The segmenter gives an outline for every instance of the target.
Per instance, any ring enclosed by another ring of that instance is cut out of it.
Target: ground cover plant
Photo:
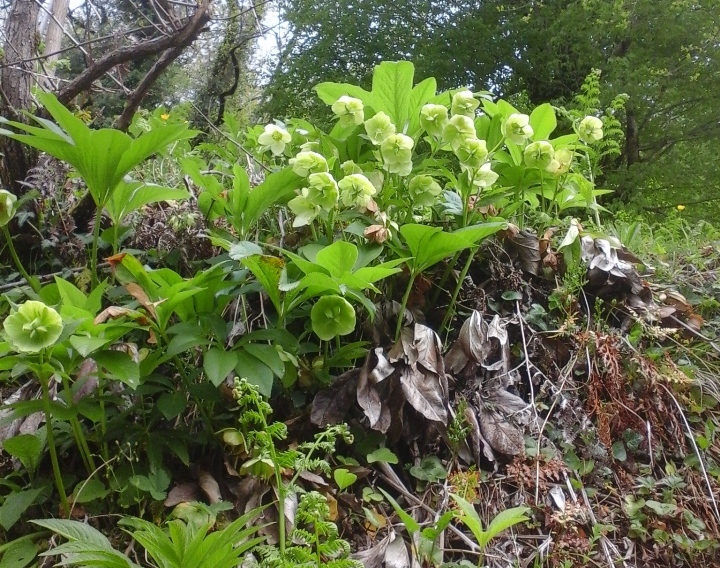
[[[47,212],[47,199],[18,201],[9,191],[0,191],[0,218],[7,247],[0,368],[4,396],[0,416],[3,480],[0,490],[0,567],[61,566],[690,566],[718,561],[718,512],[717,377],[717,234],[711,226],[690,227],[679,212],[663,227],[609,212],[601,203],[608,190],[596,186],[603,164],[619,154],[623,141],[617,117],[625,98],[600,109],[596,72],[588,77],[574,110],[543,104],[530,110],[467,88],[439,92],[432,77],[415,84],[412,62],[378,64],[369,91],[349,83],[320,83],[315,92],[335,118],[328,133],[301,118],[241,129],[230,113],[215,137],[200,139],[172,109],[136,117],[129,134],[91,128],[47,93],[38,97],[53,120],[36,118],[37,127],[9,121],[1,132],[66,163],[98,207],[90,235],[59,232],[64,213],[39,228],[56,237],[45,265],[77,263],[53,274],[32,270],[13,245],[12,226]]]

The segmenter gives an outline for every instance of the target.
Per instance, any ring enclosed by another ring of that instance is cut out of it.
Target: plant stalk
[[[62,510],[64,515],[70,515],[70,509],[68,500],[60,470],[53,432],[52,413],[50,404],[49,389],[49,377],[44,376],[42,369],[43,363],[42,353],[40,359],[40,370],[39,377],[42,388],[43,402],[47,433],[47,440],[56,486],[58,490],[60,498]]]
[[[411,272],[407,287],[403,296],[397,322],[395,336],[395,342],[399,339],[403,323],[404,316],[406,309],[407,304],[415,279],[419,273]]]
[[[470,254],[462,270],[455,288],[452,295],[448,308],[440,328],[440,334],[450,322],[453,316],[456,300],[462,287],[465,278],[473,261],[475,255],[475,251],[471,250]]]
[[[10,253],[19,272],[36,294],[39,294],[41,289],[39,283],[31,278],[29,274],[28,274],[18,256],[8,229],[7,225],[3,225],[2,228]]]
[[[93,238],[90,263],[91,261],[91,290],[94,290],[98,284],[97,261],[99,238],[103,206],[98,205],[96,213],[94,226],[93,229]]]

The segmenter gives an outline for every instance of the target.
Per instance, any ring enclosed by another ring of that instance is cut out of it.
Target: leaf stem
[[[70,515],[70,509],[66,492],[60,471],[53,431],[52,413],[50,404],[49,387],[49,376],[46,376],[43,369],[44,362],[42,351],[40,354],[40,363],[38,377],[41,383],[45,418],[47,433],[47,441],[56,485],[60,498],[62,510],[64,515]]]
[[[93,230],[93,239],[91,253],[91,260],[90,258],[91,266],[90,268],[91,272],[91,290],[94,290],[98,284],[97,265],[98,246],[103,206],[98,205],[97,208]]]
[[[411,272],[407,287],[403,296],[397,322],[395,336],[395,342],[399,339],[403,323],[404,316],[406,309],[407,304],[415,279],[419,273]]]
[[[18,256],[8,229],[7,225],[3,225],[2,228],[10,253],[19,272],[36,294],[40,294],[40,286],[38,282],[32,279],[25,269]]]
[[[454,290],[444,318],[440,328],[440,333],[444,332],[443,331],[450,322],[453,316],[456,300],[460,290],[461,290],[463,283],[471,265],[475,255],[475,251],[472,250],[462,270],[455,288]]]

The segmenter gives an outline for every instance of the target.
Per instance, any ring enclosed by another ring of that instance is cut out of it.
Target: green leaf
[[[24,568],[30,564],[36,557],[39,549],[38,545],[30,540],[25,539],[23,540],[18,540],[12,543],[6,548],[0,560],[0,568]]]
[[[383,447],[372,452],[367,455],[367,463],[383,462],[393,464],[398,464],[398,458],[390,449]]]
[[[480,546],[483,548],[496,536],[505,530],[515,525],[529,520],[527,513],[531,510],[527,507],[516,507],[502,511],[495,516],[489,525],[485,534],[484,544]]]
[[[203,362],[203,368],[207,377],[216,387],[220,385],[238,364],[238,353],[231,351],[227,351],[221,348],[214,347],[206,351]]]
[[[462,236],[452,233],[443,232],[442,228],[416,224],[406,224],[400,227],[400,232],[409,248],[413,257],[409,262],[413,273],[419,273],[440,261],[453,255],[457,252],[470,248],[473,244]]]
[[[79,482],[75,487],[72,498],[71,500],[76,503],[87,503],[96,500],[105,498],[109,492],[101,481],[94,479],[90,479]]]
[[[235,368],[239,377],[247,379],[250,383],[258,387],[258,391],[265,397],[270,397],[273,383],[273,373],[271,369],[261,361],[249,353],[243,350],[237,352],[238,358],[238,363]]]
[[[125,183],[122,179],[113,192],[106,206],[107,211],[115,225],[119,225],[127,215],[146,205],[163,201],[180,200],[186,199],[191,196],[186,190],[166,187],[140,182]]]
[[[352,485],[357,479],[357,475],[343,468],[339,468],[333,471],[333,476],[338,487],[341,491]]]
[[[548,102],[535,108],[531,113],[529,121],[530,125],[533,129],[533,141],[543,140],[547,140],[556,127],[557,123],[554,109]]]
[[[241,237],[245,236],[255,225],[262,215],[266,213],[269,208],[275,205],[284,205],[296,195],[295,190],[303,183],[303,178],[294,173],[291,168],[286,168],[278,172],[268,175],[262,183],[250,191],[239,223],[242,229]],[[233,219],[233,224],[238,223],[238,219]]]
[[[6,496],[0,508],[0,525],[8,532],[16,522],[22,517],[25,512],[34,502],[37,497],[43,490],[43,488],[37,488],[20,491],[16,491]]]
[[[457,503],[460,508],[461,512],[457,512],[456,515],[460,520],[464,524],[469,528],[475,537],[476,541],[481,548],[484,548],[485,537],[482,522],[473,506],[463,498],[458,495],[451,493],[450,497]]]
[[[71,541],[77,541],[92,545],[98,550],[105,550],[109,551],[113,550],[109,540],[99,531],[88,524],[72,520],[60,519],[31,520],[31,522],[43,528],[50,530]]]
[[[316,264],[326,269],[330,275],[337,278],[352,271],[358,257],[358,251],[356,246],[346,241],[337,241],[332,244],[323,248],[316,254],[315,261]]]
[[[21,434],[5,440],[2,445],[4,451],[16,458],[20,460],[23,465],[32,475],[39,465],[43,453],[44,443],[37,434]]]
[[[677,505],[670,503],[664,503],[653,500],[647,500],[644,505],[649,508],[658,515],[663,516],[670,516],[675,515],[678,511]]]
[[[404,131],[406,124],[410,120],[411,98],[413,87],[414,65],[408,61],[390,62],[386,61],[381,63],[374,68],[372,86],[372,107],[376,112],[383,111],[387,114],[400,132]]]
[[[261,285],[273,304],[278,314],[282,314],[282,304],[279,287],[280,279],[284,263],[281,259],[272,256],[254,255],[240,260],[244,266],[249,269]]]
[[[104,351],[102,352],[94,353],[92,357],[100,367],[104,368],[114,379],[118,380],[127,385],[134,390],[140,385],[140,366],[126,353],[118,351]]]
[[[84,309],[86,308],[87,298],[84,293],[71,283],[61,278],[56,276],[55,279],[62,302],[63,307],[68,306]]]
[[[355,85],[340,83],[324,82],[314,86],[319,98],[326,104],[330,105],[334,104],[340,97],[347,95],[362,100],[365,105],[371,104],[371,93]]]
[[[87,357],[92,353],[102,348],[112,341],[112,339],[79,335],[74,335],[69,338],[69,341],[73,348],[83,357]]]
[[[623,462],[627,459],[627,455],[625,446],[622,441],[617,441],[612,444],[612,453],[613,457],[619,461]]]
[[[393,497],[382,488],[378,488],[378,489],[390,503],[404,524],[407,531],[411,535],[420,531],[420,526],[397,502]]]
[[[278,351],[273,345],[253,343],[244,344],[243,349],[254,357],[263,362],[266,366],[270,368],[274,375],[279,378],[283,377],[285,373],[285,364],[281,359]]]
[[[177,392],[165,392],[157,399],[157,407],[167,420],[172,420],[183,412],[187,407],[187,398],[183,393]]]

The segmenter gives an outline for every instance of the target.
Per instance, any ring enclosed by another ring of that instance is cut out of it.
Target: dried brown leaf
[[[524,452],[524,439],[522,433],[505,418],[493,411],[483,407],[478,410],[478,420],[483,438],[488,441],[493,450],[508,455],[518,455]]]

